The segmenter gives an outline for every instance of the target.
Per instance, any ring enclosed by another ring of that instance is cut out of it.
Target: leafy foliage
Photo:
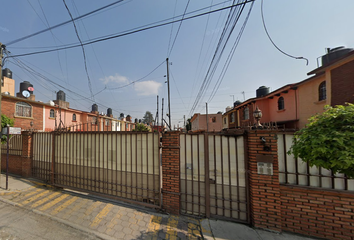
[[[148,127],[141,123],[137,123],[135,127],[136,128],[131,131],[144,132],[149,132],[150,130]]]
[[[152,123],[154,119],[152,113],[150,111],[146,111],[146,112],[143,118],[142,122],[146,124],[148,124]]]
[[[14,119],[12,119],[3,114],[1,114],[1,129],[5,128],[8,124],[11,127],[15,126],[14,125]],[[1,138],[1,143],[7,142],[6,141],[7,136],[5,135],[4,134]]]
[[[349,178],[354,178],[354,104],[348,104],[344,106],[340,105],[335,107],[326,106],[324,113],[311,117],[307,126],[296,133],[289,154],[294,154],[294,156],[300,158],[311,166],[323,167],[323,168],[331,170],[335,173],[337,172],[346,174]]]
[[[191,118],[187,119],[187,121],[186,128],[187,132],[191,130],[192,126],[191,122]]]

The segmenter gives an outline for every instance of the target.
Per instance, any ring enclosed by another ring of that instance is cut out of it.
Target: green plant
[[[300,158],[311,166],[323,167],[323,168],[331,170],[335,173],[343,173],[347,175],[347,177],[354,178],[354,104],[348,104],[334,107],[326,106],[325,111],[321,114],[316,115],[310,118],[307,126],[296,133],[294,138],[292,147],[288,153]]]
[[[148,127],[141,123],[137,123],[135,126],[135,127],[136,128],[131,131],[144,132],[148,132],[150,131]]]
[[[11,127],[15,126],[14,125],[14,119],[12,119],[3,114],[1,114],[1,129],[5,128],[8,124]],[[4,134],[1,138],[1,143],[5,143],[6,141],[7,136],[5,135]]]

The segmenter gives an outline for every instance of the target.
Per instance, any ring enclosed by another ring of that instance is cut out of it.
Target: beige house
[[[193,132],[201,132],[205,131],[212,132],[219,132],[223,129],[222,122],[222,114],[221,112],[217,114],[207,114],[209,115],[203,114],[199,114],[201,113],[194,114],[191,120],[192,127],[191,130]]]

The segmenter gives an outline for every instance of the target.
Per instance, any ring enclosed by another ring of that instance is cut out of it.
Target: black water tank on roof
[[[113,109],[109,108],[107,110],[107,115],[109,116],[113,115],[112,110]]]
[[[57,100],[67,101],[66,100],[66,98],[65,93],[61,90],[60,89],[57,93]]]
[[[268,94],[269,94],[269,87],[263,86],[259,87],[256,91],[256,96],[257,98],[262,97]]]
[[[24,91],[25,90],[29,91],[32,95],[33,93],[33,91],[30,91],[29,88],[33,88],[33,86],[30,82],[26,81],[24,81],[20,83],[20,92]]]
[[[234,102],[234,107],[235,107],[241,104],[242,102],[238,100]]]
[[[344,46],[340,46],[332,49],[328,48],[327,50],[327,54],[323,56],[322,57],[322,65],[326,65],[335,60],[347,54],[354,50],[351,48],[345,48]]]
[[[6,68],[2,70],[2,75],[8,78],[12,79],[12,71],[10,69]]]
[[[134,122],[137,123],[138,123],[138,119],[136,117]]]
[[[120,118],[124,118],[124,113],[120,113]]]
[[[97,104],[93,104],[92,107],[92,112],[98,112],[98,105]]]

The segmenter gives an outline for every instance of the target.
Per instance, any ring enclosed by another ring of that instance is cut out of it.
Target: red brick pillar
[[[280,232],[281,230],[281,208],[280,191],[278,167],[277,144],[277,137],[276,133],[266,130],[253,130],[248,132],[247,137],[248,151],[249,183],[250,195],[251,221],[253,226]],[[270,168],[271,164],[273,165],[272,169]]]
[[[179,138],[181,133],[177,132],[167,132],[163,134],[162,141],[162,177],[163,185],[162,189],[163,199],[163,208],[169,213],[178,215],[180,212],[180,142]]]
[[[32,139],[33,135],[32,132],[28,131],[24,131],[26,132],[22,132],[22,176],[25,177],[31,177],[32,175]]]

